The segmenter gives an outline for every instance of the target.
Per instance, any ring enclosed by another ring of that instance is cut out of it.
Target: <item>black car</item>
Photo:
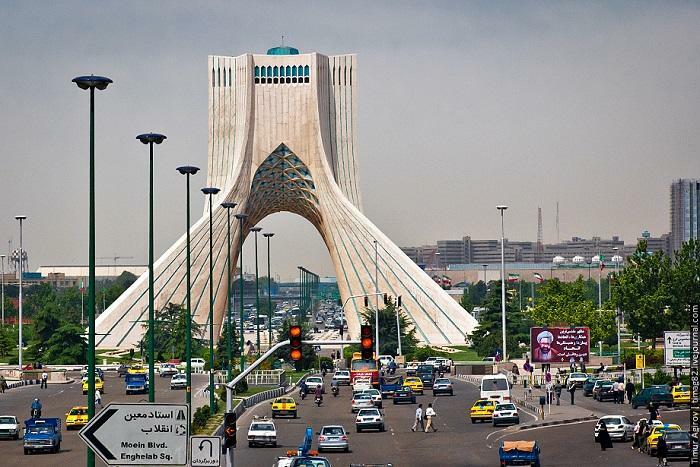
[[[583,388],[582,386],[584,396],[592,396],[593,394],[593,390],[595,383],[597,380],[597,378],[588,378],[583,384]]]
[[[635,409],[641,406],[647,406],[651,404],[658,408],[661,405],[665,405],[669,408],[673,406],[673,397],[666,386],[655,386],[643,389],[632,398],[632,407]]]
[[[615,396],[613,389],[613,382],[608,384],[604,384],[598,387],[593,394],[593,398],[601,402],[605,400],[614,400]]]
[[[118,376],[120,378],[124,376],[128,373],[128,368],[125,364],[121,364],[118,368],[117,370]]]
[[[393,404],[395,405],[402,402],[408,402],[412,404],[416,404],[416,397],[411,388],[407,386],[404,386],[394,392],[393,400]]]
[[[679,458],[690,459],[691,451],[691,441],[689,432],[683,431],[668,431],[662,436],[666,440],[667,450],[667,458]]]

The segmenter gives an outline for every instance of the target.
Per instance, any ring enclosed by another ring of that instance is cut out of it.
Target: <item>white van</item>
[[[495,375],[486,375],[482,377],[480,392],[480,397],[484,399],[496,400],[499,402],[509,402],[511,399],[511,394],[510,392],[511,386],[506,375],[500,373]]]

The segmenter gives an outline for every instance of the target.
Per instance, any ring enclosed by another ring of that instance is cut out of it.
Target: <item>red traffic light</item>
[[[289,337],[292,338],[297,337],[301,337],[301,327],[297,325],[292,325],[294,326],[290,326],[289,333]]]
[[[298,361],[302,359],[302,331],[301,326],[297,325],[292,325],[289,329],[290,351],[290,359],[294,361]]]
[[[237,430],[236,423],[237,417],[236,413],[232,412],[226,412],[224,419],[223,433],[224,437],[223,442],[223,447],[224,451],[230,448],[236,448],[236,436]]]
[[[371,325],[362,325],[360,332],[360,343],[362,358],[365,359],[373,359],[373,353],[374,341],[372,327]]]

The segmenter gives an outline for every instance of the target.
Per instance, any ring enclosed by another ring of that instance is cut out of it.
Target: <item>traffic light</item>
[[[225,453],[227,449],[236,448],[236,435],[237,429],[236,425],[237,417],[235,412],[227,412],[225,415],[223,427],[223,449]]]
[[[384,304],[387,305],[389,304],[389,298],[387,293],[384,293],[383,297],[384,301]]]
[[[369,300],[367,296],[365,296],[364,299],[364,307],[367,308],[369,307]]]
[[[402,297],[399,295],[397,298],[397,307],[399,307],[399,309],[402,305]]]
[[[302,331],[301,326],[297,325],[292,325],[289,329],[290,351],[290,358],[296,362],[302,360]]]
[[[374,341],[372,329],[372,325],[368,325],[364,324],[366,325],[361,325],[360,338],[361,353],[362,359],[368,360],[373,358],[374,346]]]

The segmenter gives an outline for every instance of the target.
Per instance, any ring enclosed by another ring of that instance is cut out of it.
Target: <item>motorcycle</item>
[[[319,408],[320,407],[322,403],[322,397],[320,396],[316,396],[315,401],[315,402]]]
[[[337,397],[339,393],[339,387],[337,386],[332,386],[331,390],[334,397]]]
[[[31,411],[31,418],[36,419],[41,418],[41,409],[36,408],[32,408]]]
[[[306,392],[303,388],[300,388],[299,394],[301,399],[304,400],[306,396],[307,393]]]

